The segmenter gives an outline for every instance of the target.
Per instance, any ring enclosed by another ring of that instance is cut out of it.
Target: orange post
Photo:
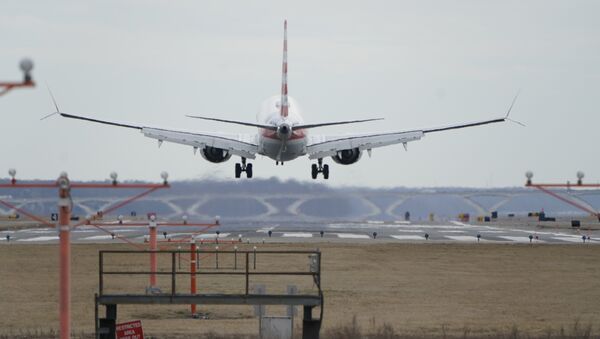
[[[196,294],[196,246],[194,238],[192,236],[191,240],[190,253],[190,270],[191,274],[190,279],[190,291],[192,295]],[[196,304],[191,304],[191,310],[192,316],[193,318],[196,314]]]
[[[157,265],[157,261],[156,252],[158,247],[157,244],[157,225],[156,220],[154,214],[150,218],[149,228],[150,238],[150,264],[151,268],[150,283],[150,288],[153,289],[157,286],[156,276],[155,272],[158,270]]]
[[[65,339],[70,338],[71,331],[70,292],[70,219],[71,210],[70,183],[66,173],[62,173],[58,180],[59,192],[59,226],[60,248],[60,256],[59,260],[60,264],[59,306],[60,318],[60,338]]]

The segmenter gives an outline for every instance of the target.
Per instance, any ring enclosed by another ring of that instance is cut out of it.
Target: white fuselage
[[[277,161],[289,161],[306,154],[307,136],[307,130],[294,130],[294,125],[299,125],[304,123],[298,104],[293,98],[288,97],[288,113],[287,117],[281,116],[280,109],[281,96],[274,96],[267,99],[262,103],[261,108],[257,116],[257,123],[262,124],[276,126],[278,127],[284,125],[290,126],[292,130],[286,141],[278,132],[259,128],[258,137],[259,153]]]

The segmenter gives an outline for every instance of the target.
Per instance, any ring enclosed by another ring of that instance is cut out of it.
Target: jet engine
[[[231,154],[226,150],[219,148],[206,146],[202,149],[201,154],[203,158],[210,162],[217,163],[225,162],[231,158]]]
[[[352,149],[348,149],[340,151],[338,151],[336,155],[331,157],[336,163],[346,165],[352,164],[356,162],[360,159],[362,153],[358,148],[354,148]]]

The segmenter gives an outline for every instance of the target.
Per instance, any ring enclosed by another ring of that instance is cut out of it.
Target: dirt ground
[[[306,244],[261,244],[259,250],[275,249],[282,250],[300,249],[311,250],[318,246],[323,253],[324,329],[349,324],[355,315],[358,322],[365,329],[385,323],[392,325],[397,332],[406,334],[437,335],[441,333],[462,333],[467,329],[472,333],[495,333],[515,327],[530,333],[544,333],[547,329],[572,326],[576,322],[593,325],[596,333],[600,324],[600,246],[571,245],[449,244]],[[44,330],[58,329],[58,250],[56,245],[20,245],[15,243],[0,245],[0,334],[39,329]],[[205,332],[253,334],[258,333],[258,322],[251,306],[204,306],[198,308],[209,319],[193,319],[189,317],[189,306],[119,306],[119,321],[141,319],[146,333],[160,337],[172,334],[188,334]],[[93,333],[93,297],[98,288],[98,249],[131,249],[124,245],[89,245],[73,245],[72,313],[74,333]],[[200,292],[236,291],[243,289],[243,280],[222,277],[212,281],[199,279]],[[107,282],[106,288],[121,291],[134,289],[141,294],[146,281],[132,280]],[[299,263],[289,265],[273,258],[259,258],[258,267],[294,267],[307,268],[308,258],[301,258]],[[268,292],[281,292],[293,279],[270,278],[266,280]],[[147,262],[145,258],[128,261],[116,255],[109,264],[122,269]],[[310,281],[297,284],[302,291],[315,290]],[[271,315],[283,315],[283,308],[271,307],[267,312]],[[179,286],[189,286],[182,277]],[[223,257],[221,265],[232,264]],[[159,285],[167,287],[161,278]]]

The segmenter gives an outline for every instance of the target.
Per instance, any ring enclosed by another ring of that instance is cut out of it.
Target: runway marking
[[[506,233],[505,231],[501,231],[489,230],[481,230],[483,231],[479,231],[479,233],[488,233],[495,234],[502,233]]]
[[[29,242],[46,241],[57,240],[60,238],[57,236],[41,236],[37,237],[24,239],[18,239],[17,241]]]
[[[56,230],[48,228],[44,228],[46,229],[28,229],[18,230],[17,232],[21,233],[40,234],[45,234],[52,233],[56,232]]]
[[[337,235],[339,238],[348,239],[370,239],[370,236],[362,234],[358,234],[342,233],[337,233]]]
[[[140,228],[136,230],[134,229],[112,229],[109,227],[103,227],[106,229],[116,233],[117,232],[121,233],[124,232],[134,232],[144,228]]]
[[[529,237],[510,236],[499,236],[499,238],[503,238],[511,241],[523,243],[529,243],[530,241]],[[537,242],[541,243],[545,241],[535,240],[532,242]]]
[[[313,234],[311,233],[304,233],[298,232],[294,232],[292,233],[285,233],[281,236],[284,237],[294,237],[309,238],[313,237]]]
[[[395,232],[412,233],[426,233],[422,230],[408,230],[398,229],[396,230],[395,231]]]
[[[257,230],[255,231],[258,233],[268,233],[268,231],[271,231],[275,229],[276,227],[274,226],[272,227],[264,227]]]
[[[473,236],[460,235],[452,236],[448,235],[450,236],[443,236],[446,238],[457,241],[462,241],[477,242],[477,237]],[[480,239],[480,241],[484,241],[484,239]]]
[[[98,230],[86,229],[75,229],[71,232],[76,233],[93,233],[98,232]]]
[[[576,237],[578,238],[572,237],[566,237],[562,236],[564,237],[552,237],[552,239],[561,240],[561,241],[577,243],[583,243],[583,241],[581,237]],[[587,240],[586,241],[587,243]]]
[[[471,226],[448,225],[426,225],[418,224],[420,225],[415,224],[411,224],[409,225],[405,225],[402,227],[409,228],[418,228],[437,229],[463,229],[473,227]]]
[[[192,233],[191,233],[169,233],[168,232],[167,237],[186,236],[192,235]],[[164,236],[161,238],[164,239]],[[216,236],[216,235],[217,234],[213,235]]]
[[[367,220],[367,223],[370,224],[384,224],[384,221],[374,220]]]
[[[198,238],[207,239],[218,238],[225,238],[229,236],[231,234],[229,233],[222,233],[217,236],[216,232],[212,234],[200,234],[195,237]]]
[[[398,220],[393,222],[396,224],[400,224],[407,225],[411,223],[410,221],[404,221]]]
[[[112,236],[110,235],[95,235],[97,236],[92,236],[79,239],[77,240],[101,240],[112,239]]]
[[[439,231],[439,233],[465,233],[465,231],[457,230],[448,230],[444,231]]]
[[[399,240],[424,240],[426,239],[422,236],[412,235],[391,235],[391,237],[396,239]]]

